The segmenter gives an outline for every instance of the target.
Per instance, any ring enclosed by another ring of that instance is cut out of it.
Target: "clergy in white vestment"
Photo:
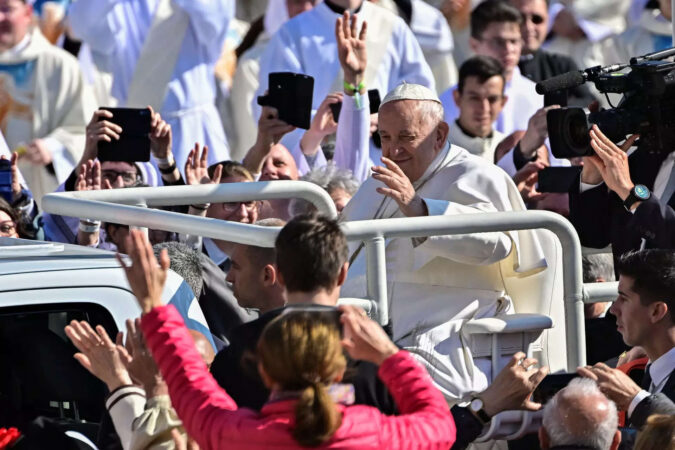
[[[365,20],[368,25],[368,45],[369,62],[364,81],[366,90],[375,89],[379,90],[381,98],[402,81],[421,84],[434,90],[434,77],[412,32],[402,19],[389,11],[366,0],[325,0],[309,11],[302,13],[285,23],[271,39],[261,61],[258,95],[262,95],[268,86],[268,74],[274,72],[293,72],[306,74],[314,77],[313,111],[317,110],[319,106],[329,93],[343,91],[343,76],[338,58],[335,32],[336,20],[348,9],[357,15],[360,24]],[[302,130],[287,134],[282,141],[286,147],[294,151],[302,135]],[[305,156],[296,152],[293,155],[299,165]],[[253,108],[256,118],[260,112],[260,107],[254,104]],[[371,154],[379,154],[379,150],[371,148]]]
[[[231,156],[233,160],[239,161],[243,159],[246,153],[255,142],[257,129],[257,124],[253,117],[252,107],[259,84],[260,62],[271,37],[289,19],[313,7],[319,0],[288,1],[284,0],[269,0],[263,19],[263,30],[258,36],[254,44],[238,58],[236,70],[233,79],[232,87],[228,101],[232,112],[231,119],[233,123],[234,136],[229,136],[231,145]]]
[[[525,276],[543,269],[547,265],[534,231],[520,231],[438,236],[423,238],[386,239],[387,288],[394,342],[412,353],[427,367],[435,383],[451,404],[485,388],[490,378],[489,337],[476,337],[463,333],[462,326],[470,319],[497,316],[511,312],[513,307],[505,286],[507,278]],[[443,120],[443,110],[436,94],[423,86],[403,83],[385,97],[379,111],[379,122],[382,139],[383,165],[374,167],[372,177],[366,180],[342,212],[342,221],[421,216],[470,214],[499,211],[521,211],[525,209],[518,191],[508,175],[496,166],[448,142],[448,126]],[[361,245],[354,243],[350,245],[350,270],[341,294],[346,297],[363,297],[366,293],[366,253]]]
[[[88,119],[94,108],[85,86],[77,61],[73,56],[49,43],[37,27],[31,27],[33,12],[29,2],[22,0],[3,0],[0,4],[5,11],[3,25],[0,29],[0,127],[11,151],[17,151],[21,154],[20,168],[35,198],[38,202],[44,194],[51,192],[68,176],[75,162],[79,160],[84,144],[84,130]]]
[[[505,93],[508,100],[498,117],[495,128],[508,136],[515,131],[527,129],[529,119],[537,110],[543,106],[543,97],[536,93],[534,83],[522,75],[518,67],[522,46],[520,26],[522,19],[520,12],[508,3],[499,1],[488,0],[475,8],[471,15],[471,31],[470,46],[476,55],[490,56],[498,60],[503,66],[506,80]],[[439,96],[445,111],[445,121],[451,123],[459,117],[459,110],[454,100],[454,92],[458,86],[454,86]]]
[[[475,56],[464,62],[460,69],[458,88],[454,92],[454,101],[459,109],[459,116],[456,120],[449,122],[449,140],[451,144],[464,148],[472,154],[480,156],[493,164],[495,157],[495,151],[498,145],[506,136],[502,133],[494,129],[494,124],[499,114],[508,100],[504,94],[505,80],[501,64],[495,59],[488,56]]]
[[[215,105],[216,90],[214,68],[221,52],[228,28],[228,24],[234,13],[234,0],[208,1],[182,0],[79,0],[71,5],[69,12],[70,25],[74,36],[88,44],[99,70],[112,74],[111,94],[120,106],[137,107],[152,106],[170,124],[173,131],[173,147],[177,165],[182,171],[189,152],[196,142],[209,146],[209,164],[229,159],[229,151],[221,120]]]

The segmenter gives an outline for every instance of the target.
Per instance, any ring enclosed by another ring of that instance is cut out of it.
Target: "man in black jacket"
[[[522,74],[533,81],[538,82],[565,73],[578,70],[576,63],[568,56],[545,51],[540,48],[547,36],[548,28],[548,5],[546,0],[511,0],[511,3],[523,14],[523,21],[521,27],[521,32],[523,39],[523,49],[519,64]],[[571,90],[569,97],[569,105],[586,107],[595,100],[587,86],[583,85]]]
[[[622,334],[625,343],[632,346],[642,346],[650,360],[640,387],[626,375],[617,369],[611,369],[601,362],[592,367],[578,368],[578,374],[597,380],[600,389],[623,410],[627,412],[628,422],[632,428],[641,428],[652,413],[675,414],[675,329],[675,253],[671,250],[645,250],[624,254],[616,267],[620,274],[619,295],[610,310],[617,318],[618,331]]]

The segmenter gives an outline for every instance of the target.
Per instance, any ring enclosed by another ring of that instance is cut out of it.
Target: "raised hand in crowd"
[[[640,135],[632,135],[619,147],[606,137],[597,126],[594,125],[589,133],[591,138],[591,146],[596,154],[588,157],[584,157],[584,165],[581,176],[581,181],[590,184],[598,184],[604,181],[608,188],[616,193],[623,201],[627,198],[634,184],[631,180],[627,152],[633,145]],[[638,207],[640,202],[636,202],[632,208]]]
[[[112,189],[112,185],[108,179],[102,180],[101,163],[97,160],[90,159],[79,166],[79,172],[74,187],[74,191],[86,191],[106,189]],[[99,242],[101,221],[93,221],[85,218],[81,218],[78,228],[77,239],[77,244],[85,246],[96,246]]]
[[[323,101],[319,107],[312,121],[309,129],[303,135],[300,142],[300,146],[303,154],[310,156],[314,155],[319,151],[322,140],[327,136],[331,134],[336,133],[338,125],[333,116],[331,105],[342,103],[343,93],[330,93]]]
[[[479,396],[483,402],[486,413],[492,417],[500,412],[510,410],[521,410],[536,411],[542,408],[542,404],[534,402],[530,399],[533,392],[549,371],[548,367],[535,368],[538,361],[532,358],[527,358],[523,352],[515,353],[509,362],[498,374],[493,382]]]
[[[150,147],[152,155],[155,159],[163,180],[164,184],[173,184],[179,180],[181,176],[177,168],[172,149],[172,130],[170,125],[162,119],[160,114],[154,111],[152,107],[147,106],[151,113],[150,143]]]
[[[340,63],[344,73],[344,82],[357,87],[363,80],[364,75],[367,65],[367,51],[366,44],[367,24],[365,20],[359,33],[358,31],[357,16],[353,15],[350,17],[349,11],[345,11],[343,17],[336,20],[336,36],[338,48],[338,55]]]
[[[576,372],[582,376],[596,381],[600,390],[611,400],[615,403],[618,409],[623,411],[627,411],[633,399],[642,389],[626,374],[620,370],[611,368],[603,363],[598,363],[593,366],[579,367]]]
[[[189,151],[185,166],[185,180],[187,185],[211,184],[219,184],[222,176],[222,166],[218,165],[215,169],[212,178],[208,173],[208,153],[209,151],[208,146],[204,146],[202,150],[199,143],[195,143],[195,147]]]
[[[146,392],[146,398],[152,398],[161,395],[168,395],[168,389],[163,379],[155,362],[145,344],[143,336],[140,327],[140,318],[134,320],[126,319],[126,325],[127,333],[125,347],[130,357],[126,361],[126,367],[133,381],[141,384]]]
[[[528,121],[528,127],[520,142],[520,150],[523,156],[527,159],[533,158],[538,149],[544,144],[548,136],[547,119],[547,111],[554,109],[559,109],[560,105],[551,105],[539,109]]]
[[[22,155],[27,159],[33,164],[42,166],[50,164],[53,161],[51,152],[48,147],[46,141],[43,139],[35,139],[28,144],[25,148],[25,154]]]
[[[541,193],[537,191],[536,186],[538,182],[538,173],[548,165],[542,161],[536,161],[528,163],[516,173],[513,177],[514,182],[523,199],[526,204],[540,200],[546,197],[547,193]]]
[[[122,127],[108,120],[114,116],[111,111],[100,109],[93,113],[92,117],[86,128],[85,148],[78,166],[80,166],[90,160],[95,160],[98,155],[98,144],[100,141],[111,142],[114,140],[119,140],[122,132]]]
[[[112,341],[103,327],[98,325],[94,331],[87,321],[73,321],[65,327],[65,332],[79,352],[74,355],[75,359],[87,370],[105,383],[111,392],[121,386],[133,384],[126,366],[128,355],[124,347]]]
[[[12,203],[17,202],[22,196],[23,191],[21,186],[20,181],[18,166],[18,162],[19,156],[17,152],[12,152],[10,159],[10,169],[11,181]],[[7,160],[6,156],[2,155],[0,159]]]
[[[139,230],[131,230],[126,240],[126,247],[127,253],[132,262],[129,266],[119,253],[116,256],[126,275],[130,286],[144,314],[150,312],[154,307],[162,305],[161,297],[165,284],[170,263],[167,249],[161,249],[159,265],[154,255],[152,246],[143,232]]]
[[[382,156],[381,159],[385,166],[373,166],[371,170],[373,171],[373,177],[383,183],[388,187],[379,187],[375,190],[381,194],[390,197],[397,202],[401,211],[408,217],[426,216],[428,213],[427,207],[423,200],[416,192],[411,181],[404,173],[397,164],[387,157]]]
[[[380,325],[368,317],[365,311],[357,307],[351,306],[341,306],[339,308],[342,313],[340,320],[343,325],[343,336],[342,344],[345,349],[353,359],[366,361],[379,365],[385,360],[399,351],[398,347],[392,342]]]
[[[264,106],[262,110],[260,118],[258,122],[258,129],[256,141],[252,148],[248,151],[242,163],[252,174],[258,174],[262,172],[264,160],[268,155],[273,146],[279,143],[282,137],[296,128],[286,123],[278,118],[278,111],[274,107]]]

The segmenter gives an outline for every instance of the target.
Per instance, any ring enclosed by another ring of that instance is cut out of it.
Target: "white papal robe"
[[[54,173],[49,172],[46,167],[34,165],[24,160],[20,161],[21,170],[35,199],[39,202],[42,196],[53,191],[70,173],[83,152],[85,127],[94,109],[93,101],[86,88],[77,60],[65,51],[50,44],[38,29],[33,29],[16,47],[0,53],[0,127],[11,151],[17,151],[35,139],[42,139],[52,155]]]
[[[484,390],[490,377],[489,360],[480,358],[489,356],[489,338],[473,338],[462,333],[462,324],[473,318],[491,317],[511,312],[512,307],[504,283],[507,277],[518,277],[541,270],[546,264],[536,235],[530,231],[504,233],[498,232],[428,237],[423,243],[408,238],[386,239],[387,287],[394,342],[417,356],[428,369],[436,384],[450,402],[455,402],[471,393]],[[451,215],[501,211],[523,211],[525,207],[515,186],[506,173],[494,165],[448,143],[435,159],[424,174],[414,185],[417,192],[425,201],[430,215]],[[348,221],[404,217],[395,201],[376,192],[384,184],[370,177],[361,187],[342,212],[342,221]],[[350,267],[347,280],[341,291],[342,297],[365,297],[366,251],[360,251]],[[358,243],[350,243],[351,259],[358,247]]]
[[[196,142],[210,146],[209,163],[229,159],[229,152],[223,127],[215,105],[216,89],[214,74],[214,66],[219,57],[227,32],[228,24],[234,13],[234,0],[207,1],[203,0],[173,0],[173,4],[187,14],[189,21],[160,113],[173,129],[173,153],[182,172],[188,152]],[[133,75],[156,10],[159,0],[79,0],[71,5],[69,12],[69,21],[74,35],[90,46],[100,70],[113,74],[111,94],[122,106],[133,100],[127,98]]]
[[[285,23],[271,39],[262,57],[259,77],[260,85],[257,95],[261,95],[267,90],[269,72],[291,72],[307,74],[314,78],[313,106],[314,113],[329,92],[343,92],[343,83],[335,36],[335,24],[340,15],[329,8],[324,2],[297,16]],[[378,55],[369,55],[368,63],[376,69],[373,79],[365,89],[378,89],[381,98],[403,81],[424,85],[434,90],[434,78],[430,68],[414,35],[402,19],[390,12],[365,0],[357,14],[360,23],[364,20],[368,22],[368,42],[387,39],[383,46],[385,50]],[[285,136],[282,142],[291,150],[298,165],[305,158],[294,150],[302,136],[302,129]],[[378,17],[388,16],[387,22],[393,25],[388,34]],[[260,113],[260,108],[256,103],[253,108],[256,118]]]

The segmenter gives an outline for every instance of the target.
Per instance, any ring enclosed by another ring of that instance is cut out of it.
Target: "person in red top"
[[[325,320],[308,320],[305,313],[284,314],[265,328],[258,349],[260,374],[272,390],[271,400],[258,412],[239,408],[229,395],[217,385],[199,356],[179,314],[171,305],[162,305],[160,298],[169,265],[169,257],[163,251],[158,265],[150,244],[142,233],[132,230],[127,243],[132,266],[119,258],[143,312],[141,326],[148,346],[168,386],[172,402],[188,433],[204,449],[299,448],[309,446],[320,448],[410,448],[449,449],[455,441],[456,429],[448,406],[440,392],[435,389],[427,372],[406,352],[398,349],[379,326],[359,308],[340,307],[343,338],[337,326],[329,327]],[[378,374],[390,391],[399,408],[399,416],[385,416],[375,408],[364,406],[346,406],[334,402],[329,394],[342,376],[345,364],[342,346],[352,358],[370,361],[380,366]]]

